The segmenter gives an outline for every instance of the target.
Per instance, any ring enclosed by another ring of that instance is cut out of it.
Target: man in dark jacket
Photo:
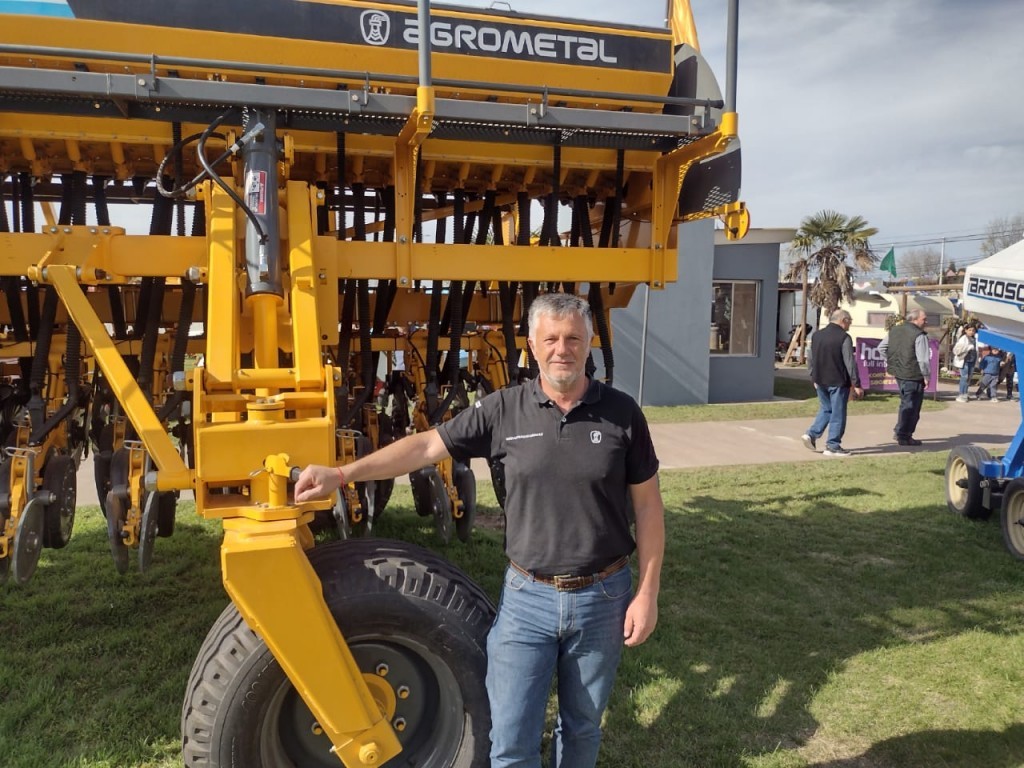
[[[897,380],[900,393],[900,403],[894,435],[900,446],[919,446],[922,442],[913,437],[920,415],[926,382],[930,376],[930,367],[928,337],[925,331],[926,315],[923,310],[915,309],[906,314],[906,322],[893,327],[879,345],[879,351],[887,363],[888,372]]]
[[[847,405],[852,387],[855,399],[863,394],[859,380],[852,340],[847,331],[852,321],[851,315],[846,310],[838,309],[831,313],[829,325],[813,334],[809,362],[809,373],[819,399],[819,408],[816,418],[802,438],[804,445],[813,451],[816,447],[816,442],[828,426],[828,436],[823,456],[847,457],[851,453],[842,447],[841,442],[845,430],[847,414]]]

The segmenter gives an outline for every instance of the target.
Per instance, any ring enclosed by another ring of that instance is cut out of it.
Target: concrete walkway
[[[821,453],[825,440],[819,440],[817,452],[804,448],[800,438],[810,424],[810,417],[745,421],[651,424],[651,430],[662,469],[804,461],[845,461],[850,459],[824,457]],[[919,447],[900,447],[892,437],[896,407],[894,402],[892,414],[854,415],[849,418],[843,445],[856,457],[921,451],[946,452],[956,445],[973,443],[989,448],[997,455],[1003,452],[1021,423],[1022,414],[1020,402],[988,401],[955,402],[956,386],[940,382],[939,400],[950,401],[945,410],[923,413],[915,436],[924,443]],[[78,474],[78,505],[98,504],[91,457],[83,461]],[[490,476],[485,462],[474,459],[473,468],[480,480],[489,482]],[[806,372],[801,369],[779,369],[777,375],[806,379]]]

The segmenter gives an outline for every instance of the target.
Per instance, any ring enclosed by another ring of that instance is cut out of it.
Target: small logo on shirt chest
[[[600,444],[602,441],[602,433],[597,430],[592,430],[590,433],[590,439],[593,444]]]

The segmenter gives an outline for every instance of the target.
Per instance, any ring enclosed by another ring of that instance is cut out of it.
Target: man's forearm
[[[343,466],[343,473],[347,482],[388,479],[406,474],[420,468],[447,458],[449,454],[436,428],[405,437],[354,462]]]
[[[636,519],[636,538],[639,576],[637,590],[638,595],[643,594],[655,599],[660,591],[660,576],[664,556],[665,538],[664,515],[660,494],[657,500],[635,509]]]

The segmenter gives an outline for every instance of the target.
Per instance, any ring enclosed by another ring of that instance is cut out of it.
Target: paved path
[[[708,466],[723,466],[800,461],[844,461],[848,459],[826,458],[820,452],[825,440],[819,440],[819,452],[811,452],[804,447],[800,438],[810,424],[808,417],[746,421],[652,424],[651,430],[662,468],[669,469]],[[955,445],[973,443],[1003,451],[1021,423],[1021,404],[1017,402],[972,401],[968,403],[950,402],[946,410],[923,413],[915,436],[925,443],[920,447],[901,447],[891,438],[895,421],[895,403],[892,414],[850,416],[843,445],[853,453],[853,457],[924,451],[946,452]],[[87,458],[81,465],[78,475],[78,505],[98,504],[91,458]],[[479,479],[489,481],[490,477],[485,462],[474,460],[473,467]],[[940,399],[952,400],[956,393],[952,386],[943,383],[940,387]],[[778,371],[780,375],[804,378],[807,373],[799,370]]]

